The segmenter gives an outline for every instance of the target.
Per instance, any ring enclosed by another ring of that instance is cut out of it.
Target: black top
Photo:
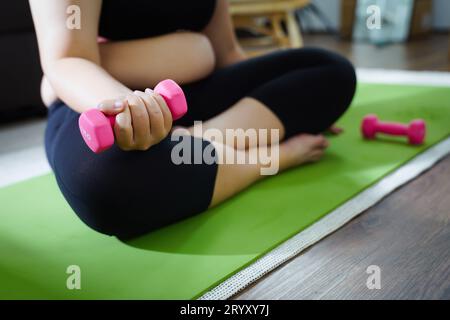
[[[161,35],[174,32],[179,30],[200,31],[208,24],[214,12],[216,0],[161,0],[157,1],[147,0],[103,0],[102,8],[99,26],[99,35],[108,39],[115,40],[124,40],[144,38]]]

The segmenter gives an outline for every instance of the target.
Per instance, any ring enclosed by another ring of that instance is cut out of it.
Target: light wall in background
[[[450,0],[433,0],[433,27],[438,30],[450,30]],[[328,19],[332,27],[337,30],[340,26],[340,10],[341,0],[312,0]],[[314,18],[308,26],[308,28],[319,31],[323,30],[321,22]]]
[[[311,0],[321,11],[328,19],[333,29],[338,30],[340,25],[340,10],[341,0]],[[321,23],[317,19],[313,19],[310,28],[314,29],[319,31],[323,29]]]
[[[450,29],[450,1],[448,0],[434,0],[433,9],[433,14],[434,28],[437,29],[446,29],[446,30]]]

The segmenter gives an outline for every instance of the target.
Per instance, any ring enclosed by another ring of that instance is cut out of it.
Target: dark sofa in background
[[[46,108],[44,107],[40,97],[40,84],[42,73],[40,66],[37,44],[34,32],[28,0],[5,0],[0,6],[0,97],[1,101],[0,106],[0,122],[15,120],[36,115],[44,115]]]

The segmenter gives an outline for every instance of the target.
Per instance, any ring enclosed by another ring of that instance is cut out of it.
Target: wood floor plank
[[[450,71],[449,44],[449,37],[448,33],[437,33],[426,37],[413,40],[406,43],[401,43],[382,46],[377,46],[367,43],[357,43],[349,41],[343,41],[338,36],[322,34],[308,34],[304,36],[305,45],[325,48],[342,54],[350,59],[357,67],[370,68],[381,68],[411,70]]]
[[[276,270],[259,282],[235,297],[235,299],[450,299],[450,156],[412,182],[392,194],[380,203],[353,220],[341,229],[326,238],[301,255]],[[366,270],[369,265],[378,265],[381,270],[381,290],[369,290],[366,286],[367,275]]]

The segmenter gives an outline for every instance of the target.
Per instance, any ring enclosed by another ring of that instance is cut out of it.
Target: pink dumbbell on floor
[[[95,153],[99,153],[108,149],[114,144],[114,138],[113,127],[115,123],[115,116],[107,116],[97,109],[91,109],[82,113],[79,119],[79,125],[80,131],[84,140],[90,149]],[[181,118],[187,111],[187,104],[185,96],[181,88],[172,80],[164,80],[157,85],[154,89],[154,91],[163,97],[167,104],[174,120]]]
[[[378,133],[399,136],[407,136],[410,144],[418,145],[423,143],[425,138],[426,132],[426,128],[425,121],[420,119],[414,120],[408,125],[398,123],[386,122],[380,122],[376,115],[367,115],[363,120],[361,128],[364,137],[368,139],[374,139]]]

